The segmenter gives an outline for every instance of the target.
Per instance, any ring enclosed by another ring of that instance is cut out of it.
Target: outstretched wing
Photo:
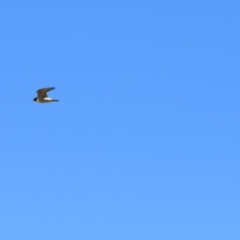
[[[50,90],[56,89],[54,87],[50,87],[48,88],[44,88],[37,90],[37,93],[39,98],[43,98],[48,97],[47,92],[52,91]]]

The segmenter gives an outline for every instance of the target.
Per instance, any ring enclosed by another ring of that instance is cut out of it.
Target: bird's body
[[[35,101],[39,103],[44,103],[57,102],[60,100],[53,99],[48,97],[47,92],[51,91],[52,90],[56,88],[53,87],[49,87],[51,88],[44,88],[37,90],[37,91],[38,96],[32,100]]]

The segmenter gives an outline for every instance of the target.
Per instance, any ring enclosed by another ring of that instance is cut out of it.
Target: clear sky
[[[138,1],[134,0],[74,1],[29,1],[0,1],[0,78],[2,86],[1,96],[0,135],[0,240],[146,240],[240,240],[240,109],[239,105],[240,87],[240,35],[239,31],[240,15],[240,1],[207,0],[191,1],[168,0]],[[56,87],[49,95],[61,101],[57,103],[41,104],[33,102],[37,88]]]

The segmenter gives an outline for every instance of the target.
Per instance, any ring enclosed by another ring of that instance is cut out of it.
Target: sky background
[[[0,125],[0,240],[134,240],[177,240],[240,240],[240,110],[239,106],[240,78],[240,35],[239,31],[240,15],[240,1],[207,0],[195,1],[180,0],[120,1],[73,1],[29,1],[0,1],[0,76],[2,87],[0,102],[1,106]],[[57,88],[48,95],[61,101],[57,103],[39,104],[32,101],[38,88],[53,86]]]

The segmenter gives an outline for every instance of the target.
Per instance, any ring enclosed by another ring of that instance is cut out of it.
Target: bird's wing
[[[37,90],[38,97],[39,97],[43,98],[48,97],[47,92],[52,90],[56,88],[52,87],[49,87],[51,88],[44,88]]]

